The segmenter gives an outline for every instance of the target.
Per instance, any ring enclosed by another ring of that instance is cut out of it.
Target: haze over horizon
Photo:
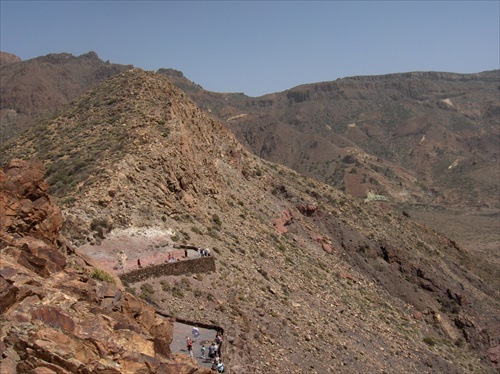
[[[250,96],[259,96],[288,89],[301,84],[333,80],[347,76],[374,75],[414,71],[438,71],[460,73],[476,73],[500,68],[500,3],[495,1],[377,2],[356,1],[352,2],[242,2],[220,1],[207,2],[103,1],[98,2],[74,1],[19,1],[1,0],[0,5],[0,50],[15,54],[24,60],[52,53],[68,52],[77,55],[95,51],[101,59],[120,64],[130,64],[146,70],[172,68],[182,71],[186,77],[208,90],[218,92],[242,92]]]

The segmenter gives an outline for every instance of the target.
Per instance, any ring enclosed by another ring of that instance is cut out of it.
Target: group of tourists
[[[208,360],[212,361],[211,369],[219,373],[223,373],[225,369],[221,359],[222,336],[221,332],[217,332],[216,336],[214,340],[208,348],[208,359],[205,354],[207,350],[204,344],[201,344],[201,358],[204,360]],[[195,342],[199,339],[200,333],[198,327],[194,326],[192,331],[193,339],[188,336],[186,338],[187,349],[190,356],[193,357],[193,342]]]
[[[174,254],[173,256],[170,252],[167,257],[166,263],[167,261],[167,263],[171,263],[175,262],[175,259]]]
[[[199,254],[200,257],[205,257],[210,256],[210,248],[207,248],[203,249],[199,248],[195,251]],[[175,258],[173,254],[169,253],[165,262],[170,264],[175,262]],[[141,259],[137,259],[137,266],[140,270],[142,268]],[[184,248],[184,258],[188,258],[188,250]],[[121,260],[123,264],[120,266],[124,267],[125,265],[124,264],[125,260]],[[154,264],[155,263],[151,264],[154,265]]]
[[[208,247],[204,249],[198,248],[197,251],[201,258],[202,257],[207,257],[211,255],[210,251],[210,247],[209,249]]]
[[[224,365],[220,359],[221,355],[222,341],[222,334],[218,331],[214,340],[211,344],[208,349],[208,358],[213,360],[211,369],[216,371],[220,373],[224,373]]]

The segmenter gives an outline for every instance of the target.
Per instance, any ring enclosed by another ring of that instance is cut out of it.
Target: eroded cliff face
[[[0,267],[0,365],[2,373],[105,373],[139,372],[150,373],[202,373],[195,361],[185,355],[171,355],[170,348],[173,331],[172,321],[157,315],[154,309],[132,295],[123,291],[115,279],[101,274],[92,266],[91,262],[74,254],[60,235],[62,223],[61,212],[47,192],[47,186],[43,179],[44,170],[40,162],[13,160],[0,169],[0,254],[1,258]]]

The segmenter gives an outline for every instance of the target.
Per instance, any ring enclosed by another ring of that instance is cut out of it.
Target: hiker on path
[[[189,356],[193,356],[193,343],[191,339],[192,338],[186,337],[187,339],[187,348],[189,355]]]
[[[222,336],[220,332],[218,332],[215,339],[216,344],[217,348],[217,353],[219,357],[221,355],[222,337]]]
[[[217,368],[217,372],[219,373],[223,373],[224,371],[224,364],[220,361],[219,361],[216,367]]]
[[[214,359],[216,354],[216,352],[217,350],[214,342],[212,342],[212,343],[209,347],[209,351],[208,356],[210,359]]]
[[[185,258],[188,258],[188,250],[186,249],[184,249]]]
[[[141,262],[139,258],[137,261],[138,268],[142,268]]]
[[[211,369],[212,370],[216,371],[219,363],[220,362],[220,358],[219,357],[215,357],[215,359],[214,359],[212,364]]]
[[[194,327],[193,328],[192,332],[194,339],[195,343],[198,340],[199,336],[199,330],[196,326]]]
[[[206,350],[204,345],[202,345],[201,348],[201,355],[202,359],[205,359],[205,352]]]

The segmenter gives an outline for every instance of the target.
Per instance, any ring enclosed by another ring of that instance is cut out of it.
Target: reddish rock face
[[[54,200],[48,193],[48,186],[43,178],[45,170],[40,161],[11,160],[0,171],[0,211],[4,212],[0,221],[0,231],[18,236],[29,236],[42,240],[48,244],[54,243],[57,238],[62,227],[62,215]]]
[[[285,227],[290,224],[292,224],[291,223],[293,219],[293,215],[291,211],[289,210],[284,210],[279,217],[274,220],[273,219],[273,224],[277,230],[278,232],[282,234],[287,232],[289,230]]]
[[[48,306],[43,306],[32,311],[32,320],[41,320],[46,324],[56,328],[62,329],[68,332],[74,332],[75,328],[75,324],[72,318],[65,314],[60,309]]]

